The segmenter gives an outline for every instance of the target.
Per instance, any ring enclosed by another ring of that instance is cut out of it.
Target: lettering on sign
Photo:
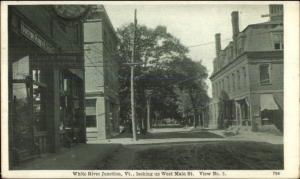
[[[47,52],[54,53],[55,50],[53,46],[46,41],[46,40],[33,30],[25,24],[22,22],[21,21],[20,31],[21,29],[21,34],[22,34],[37,45],[41,48],[47,51]]]
[[[39,54],[39,55],[34,57],[31,59],[31,63],[32,67],[37,67],[35,68],[42,67],[62,67],[67,68],[82,69],[83,67],[83,60],[80,55],[81,54],[45,54],[43,55]]]

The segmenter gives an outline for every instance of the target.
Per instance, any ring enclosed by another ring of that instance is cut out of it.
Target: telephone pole
[[[134,67],[135,49],[135,43],[136,29],[137,23],[136,14],[136,10],[135,8],[134,15],[134,24],[133,41],[132,54],[131,61],[132,65],[130,66],[131,68],[131,108],[132,126],[133,140],[137,141],[137,136],[135,116],[135,107],[134,90]]]

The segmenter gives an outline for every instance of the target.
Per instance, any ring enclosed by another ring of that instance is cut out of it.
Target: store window
[[[30,76],[29,63],[29,56],[26,56],[16,61],[12,64],[13,78],[15,80],[21,79],[25,79]]]
[[[276,118],[277,120],[279,116],[280,118],[280,113],[279,108],[274,99],[274,98],[273,94],[261,94],[260,97],[260,112],[262,123],[262,125],[268,125],[276,123]]]
[[[260,84],[263,85],[269,84],[271,83],[270,78],[270,64],[262,64],[259,66],[260,76]]]
[[[32,96],[33,102],[33,115],[35,122],[35,126],[38,131],[45,131],[46,129],[45,107],[45,98],[44,94],[46,89],[45,88],[46,86],[43,82],[41,78],[41,70],[37,69],[33,69],[32,72],[32,76],[33,82],[34,82],[32,86],[33,92]]]
[[[25,56],[17,60],[12,63],[12,72],[13,76],[12,83],[12,87],[13,99],[12,104],[13,124],[15,127],[13,128],[14,138],[14,143],[19,149],[30,150],[32,149],[33,138],[32,127],[32,117],[31,94],[30,77],[29,60],[29,56]]]

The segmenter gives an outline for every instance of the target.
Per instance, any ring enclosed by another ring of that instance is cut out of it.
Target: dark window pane
[[[263,64],[265,65],[260,65],[260,83],[263,84],[269,84],[270,82],[269,66],[268,64]]]
[[[280,43],[275,43],[274,46],[275,49],[280,49]]]
[[[86,116],[86,127],[96,127],[96,115],[92,115],[94,116]]]
[[[95,107],[96,105],[96,99],[86,99],[86,105],[85,103],[86,107]]]

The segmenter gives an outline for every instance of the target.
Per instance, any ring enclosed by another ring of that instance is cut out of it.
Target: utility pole
[[[134,15],[134,24],[133,41],[132,54],[131,61],[132,65],[130,66],[131,68],[131,108],[132,126],[133,140],[136,141],[137,139],[135,117],[135,107],[134,90],[134,65],[135,51],[135,43],[136,29],[137,23],[136,14],[136,10],[135,8]]]
[[[147,132],[149,132],[151,128],[150,117],[150,112],[151,100],[152,90],[146,90],[145,93],[146,93],[147,101],[146,100],[147,106]]]
[[[151,126],[150,121],[150,106],[151,98],[150,96],[147,100],[147,132],[149,132],[151,128],[151,127],[150,124]]]

